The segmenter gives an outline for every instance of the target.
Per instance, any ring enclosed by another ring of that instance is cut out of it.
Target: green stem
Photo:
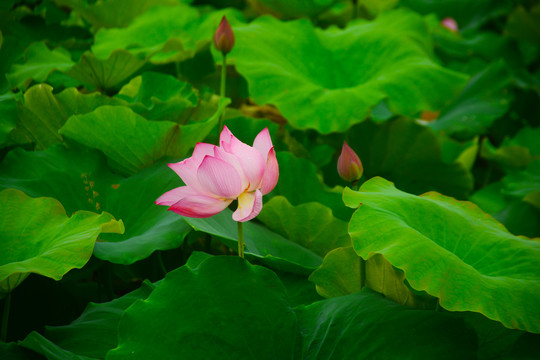
[[[226,72],[227,68],[226,63],[226,54],[222,52],[223,59],[221,71],[221,77],[220,96],[222,99],[226,97]],[[224,110],[220,116],[218,130],[218,132],[219,130],[218,137],[221,132],[223,128],[223,122],[224,114]]]
[[[0,335],[0,341],[5,342],[7,342],[7,338],[8,320],[10,311],[11,299],[11,292],[9,292],[6,296],[4,304],[4,308],[3,311],[1,328]]]
[[[244,250],[243,231],[243,222],[237,222],[238,226],[238,255],[242,258],[244,258]]]
[[[440,308],[439,299],[437,299],[435,310],[436,312],[440,312],[441,311]]]

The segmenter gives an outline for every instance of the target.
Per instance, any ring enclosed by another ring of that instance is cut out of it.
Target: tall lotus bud
[[[459,28],[457,23],[456,20],[450,17],[447,17],[442,20],[441,21],[441,25],[447,29],[455,33],[459,32]]]
[[[338,159],[337,166],[338,173],[343,180],[350,182],[356,181],[362,177],[363,171],[363,167],[359,157],[348,145],[346,142],[344,142],[341,153]]]
[[[214,38],[214,44],[217,50],[225,54],[229,53],[232,49],[234,45],[235,41],[234,34],[231,26],[227,20],[224,15],[216,31]]]

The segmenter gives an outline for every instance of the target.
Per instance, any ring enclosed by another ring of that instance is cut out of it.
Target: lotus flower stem
[[[238,255],[242,258],[244,258],[244,250],[243,231],[243,222],[239,222],[241,221],[237,222],[238,226]]]
[[[1,327],[0,336],[0,341],[5,342],[7,342],[7,338],[8,320],[10,311],[11,299],[11,292],[9,292],[6,296],[4,304],[4,308],[3,310]]]
[[[220,95],[221,99],[225,98],[226,94],[226,72],[227,68],[226,63],[226,54],[222,52],[222,59],[223,59],[221,71]],[[219,119],[218,134],[223,130],[223,121],[225,112],[223,111],[221,114]]]

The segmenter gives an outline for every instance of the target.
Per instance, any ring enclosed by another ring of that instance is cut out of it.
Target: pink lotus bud
[[[450,17],[447,17],[442,20],[441,21],[441,25],[451,31],[455,33],[459,32],[458,24],[457,24],[456,20]]]
[[[164,194],[156,200],[156,204],[168,206],[170,210],[187,217],[204,218],[213,216],[225,209],[233,200],[238,199],[238,208],[232,216],[235,221],[242,222],[250,220],[257,216],[262,208],[262,196],[273,190],[277,183],[279,176],[279,169],[273,145],[267,128],[261,131],[254,140],[253,146],[247,145],[236,138],[225,125],[220,137],[220,146],[203,143],[197,143],[192,156],[178,163],[169,164],[170,168],[178,174],[185,184]]]
[[[232,49],[235,43],[235,39],[233,31],[230,24],[224,15],[216,31],[214,38],[214,44],[217,50],[225,54],[229,53]]]
[[[338,159],[337,166],[338,173],[345,181],[352,182],[357,180],[361,178],[363,173],[363,167],[359,157],[348,145],[345,141],[343,145],[342,151]]]

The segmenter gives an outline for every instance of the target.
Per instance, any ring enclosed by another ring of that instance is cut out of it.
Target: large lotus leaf
[[[133,110],[149,120],[169,120],[177,122],[184,122],[189,116],[190,112],[186,111],[194,108],[198,102],[198,96],[193,90],[190,84],[178,80],[170,75],[152,72],[146,72],[134,78],[119,91],[117,97],[122,99],[129,103]]]
[[[16,100],[20,96],[17,94],[11,93],[1,94],[0,97],[0,147],[4,146],[6,142],[11,131],[15,128],[18,116],[17,115],[17,107]]]
[[[97,237],[102,233],[107,232],[122,233],[124,229],[122,222],[118,222],[108,213],[97,214],[86,211],[78,211],[68,218],[63,207],[57,200],[50,198],[31,198],[19,190],[9,189],[0,192],[0,230],[2,234],[2,241],[0,245],[0,294],[10,292],[17,286],[31,273],[37,273],[58,280],[62,278],[70,269],[83,267],[90,258]]]
[[[309,202],[318,202],[333,210],[333,215],[340,219],[348,221],[352,212],[343,205],[341,198],[341,188],[330,189],[322,183],[315,165],[306,159],[298,158],[288,152],[278,152],[277,155],[280,172],[280,178],[275,188],[269,195],[273,196],[278,195],[284,196],[294,206]]]
[[[292,242],[262,226],[252,222],[245,222],[243,226],[245,249],[245,256],[259,258],[263,262],[277,269],[305,275],[309,274],[321,264],[322,258],[312,251]],[[238,234],[237,231],[237,224],[232,218],[232,211],[227,209],[210,218],[184,218],[195,230],[202,231],[219,237],[225,240],[232,249],[237,249]]]
[[[400,304],[416,308],[427,308],[432,309],[436,306],[434,299],[430,297],[417,295],[407,287],[404,281],[405,277],[403,272],[394,268],[382,255],[376,254],[366,261],[359,257],[352,247],[342,247],[329,252],[325,257],[320,267],[311,274],[309,280],[315,283],[318,294],[327,297],[334,297],[346,295],[358,292],[365,286]]]
[[[3,359],[14,360],[43,360],[43,357],[38,354],[19,346],[14,342],[4,343],[6,342],[0,342],[0,355]]]
[[[12,87],[16,87],[23,91],[34,79],[37,82],[42,82],[46,80],[50,73],[54,70],[64,71],[69,69],[73,66],[73,62],[68,51],[62,48],[58,48],[51,51],[43,42],[37,42],[28,47],[25,54],[25,63],[21,65],[17,64],[13,65],[11,73],[6,74],[7,80],[11,83]]]
[[[319,14],[333,5],[338,0],[262,0],[251,0],[250,3],[258,12],[265,13],[269,13],[287,18],[297,18],[307,16],[313,16]]]
[[[406,359],[476,359],[476,339],[474,331],[467,327],[464,321],[444,313],[429,311],[407,309],[365,288],[359,293],[320,301],[297,309],[298,317],[303,338],[303,355],[300,359],[311,360]]]
[[[138,301],[126,310],[120,321],[118,347],[107,353],[106,360],[125,359],[241,359],[247,358],[270,359],[298,358],[300,340],[295,313],[287,300],[285,289],[275,274],[266,268],[251,265],[239,257],[210,257],[193,270],[185,266],[170,272],[145,301]]]
[[[78,210],[106,211],[123,220],[126,227],[125,234],[102,234],[94,249],[94,255],[101,259],[121,264],[130,264],[147,257],[156,250],[165,250],[178,247],[191,228],[182,218],[162,207],[156,206],[154,202],[161,194],[177,185],[178,176],[161,162],[129,178],[123,178],[110,172],[107,167],[105,158],[97,152],[86,149],[67,149],[62,146],[55,146],[40,152],[26,152],[19,148],[9,153],[0,167],[0,188],[15,188],[35,197],[48,196],[59,200],[70,214]]]
[[[104,234],[95,245],[94,254],[97,258],[119,264],[131,264],[147,257],[157,250],[167,250],[179,247],[182,243],[186,235],[191,229],[181,216],[167,211],[166,207],[155,205],[155,200],[167,190],[176,186],[179,177],[163,163],[158,163],[153,166],[142,171],[109,187],[106,194],[106,210],[117,217],[122,218],[126,226],[126,234]]]
[[[441,130],[448,134],[461,139],[466,139],[478,135],[485,134],[494,121],[504,115],[508,109],[513,96],[508,90],[511,78],[511,75],[506,65],[503,61],[498,61],[493,63],[471,78],[470,82],[457,99],[448,106],[442,109],[439,118],[434,121],[429,123],[430,127],[436,130]]]
[[[492,215],[495,219],[499,221],[512,233],[516,235],[524,235],[530,237],[540,236],[540,209],[536,208],[531,204],[522,200],[518,197],[514,197],[504,194],[504,189],[503,182],[500,181],[484,187],[472,194],[469,200],[475,203],[483,210]]]
[[[75,354],[60,347],[52,342],[36,331],[32,331],[23,341],[19,342],[20,346],[33,350],[38,353],[43,355],[47,360],[97,360],[97,359]]]
[[[90,51],[85,52],[80,59],[66,74],[76,79],[92,86],[98,89],[111,89],[120,84],[127,79],[144,65],[145,61],[137,58],[129,52],[121,49],[114,51],[103,59],[97,57]]]
[[[222,16],[226,14],[228,19],[233,25],[243,17],[239,11],[231,9],[217,11],[201,16],[196,9],[183,4],[172,7],[155,7],[138,17],[127,27],[120,29],[102,29],[96,34],[95,41],[92,51],[99,58],[106,58],[116,49],[125,49],[137,57],[148,58],[154,63],[178,62],[194,57],[196,53],[208,47]]]
[[[320,256],[324,256],[330,251],[336,248],[350,245],[350,238],[347,229],[348,224],[344,221],[334,217],[331,209],[319,203],[312,202],[303,204],[296,206],[292,206],[284,196],[276,196],[264,205],[262,210],[258,217],[269,229],[283,236],[289,240],[311,250]]]
[[[79,0],[52,0],[58,5],[64,7],[69,7],[79,14],[94,27],[99,28],[103,27],[108,28],[119,28],[127,26],[138,16],[144,13],[154,6],[172,6],[177,5],[180,1],[188,3],[192,0],[102,0],[88,3],[87,1]]]
[[[490,19],[503,14],[507,14],[512,7],[512,3],[493,0],[440,0],[436,1],[428,0],[401,0],[401,4],[422,14],[436,13],[439,18],[451,17],[456,20],[460,29],[464,30],[477,28]]]
[[[151,165],[164,156],[179,157],[184,157],[196,143],[203,140],[216,126],[219,117],[229,101],[221,101],[219,110],[208,120],[186,125],[181,125],[168,121],[149,121],[134,112],[129,107],[119,106],[103,106],[88,114],[72,116],[60,130],[61,134],[89,147],[102,151],[109,159],[111,166],[123,174],[133,174]]]
[[[470,202],[463,202],[432,192],[416,196],[397,190],[390,181],[380,178],[373,178],[363,184],[359,192],[348,189],[344,190],[344,202],[351,207],[359,207],[351,219],[349,230],[355,251],[365,259],[381,253],[393,266],[404,271],[407,280],[413,288],[439,298],[440,305],[451,311],[470,311],[480,313],[509,327],[540,333],[540,304],[536,300],[540,294],[540,275],[537,270],[540,263],[540,240],[513,236],[498,222]]]
[[[124,101],[109,98],[98,93],[87,94],[83,94],[74,88],[68,88],[58,94],[53,94],[53,88],[46,84],[39,84],[30,88],[24,95],[24,102],[19,107],[19,121],[17,125],[18,130],[35,143],[38,149],[43,149],[55,144],[63,141],[62,136],[57,132],[71,115],[84,114],[92,111],[97,107],[104,105],[121,105]]]
[[[503,188],[502,190],[503,194],[511,196],[530,203],[540,209],[540,158],[539,160],[535,160],[529,164],[526,170],[519,172],[513,172],[507,175],[503,180]]]
[[[501,145],[496,148],[487,139],[482,144],[481,156],[498,164],[504,169],[509,171],[519,169],[524,169],[535,159],[540,159],[540,143],[538,139],[540,136],[540,127],[533,128],[529,127],[522,127],[514,137],[510,138],[505,138]]]
[[[363,286],[362,268],[365,264],[361,264],[364,260],[358,256],[352,247],[340,247],[329,252],[324,258],[321,266],[312,273],[309,278],[316,286],[317,292],[322,296],[328,298],[347,295],[359,292]]]
[[[368,179],[374,176],[381,176],[395,182],[398,188],[411,193],[418,194],[432,190],[454,197],[465,198],[473,187],[473,177],[460,162],[447,163],[443,160],[441,152],[441,143],[434,131],[416,123],[410,119],[402,118],[378,125],[371,122],[364,122],[350,130],[348,143],[357,153],[362,161],[365,172],[363,178]]]
[[[33,197],[51,197],[60,201],[69,215],[79,210],[100,211],[106,206],[105,194],[112,184],[118,184],[122,177],[111,173],[107,167],[104,156],[95,151],[91,151],[83,148],[70,151],[62,145],[55,145],[43,151],[25,151],[21,148],[16,148],[7,154],[0,166],[0,189],[14,188],[20,190]]]
[[[248,81],[250,94],[258,104],[270,103],[276,105],[292,126],[302,129],[311,128],[323,133],[343,131],[367,118],[371,109],[387,97],[391,108],[398,113],[412,115],[424,109],[439,109],[456,96],[466,84],[467,76],[442,68],[430,59],[430,47],[427,29],[421,17],[411,12],[399,10],[382,14],[373,22],[354,22],[343,30],[335,28],[320,31],[305,19],[285,23],[270,17],[260,17],[247,26],[235,28],[236,44],[231,53],[236,59],[236,68]]]
[[[117,330],[121,315],[130,306],[138,299],[146,299],[155,287],[153,284],[144,282],[140,288],[117,299],[104,303],[90,303],[81,315],[81,316],[68,325],[61,326],[47,327],[44,333],[44,337],[60,348],[77,355],[103,359],[108,351],[117,346]],[[93,341],[85,341],[90,338]]]

